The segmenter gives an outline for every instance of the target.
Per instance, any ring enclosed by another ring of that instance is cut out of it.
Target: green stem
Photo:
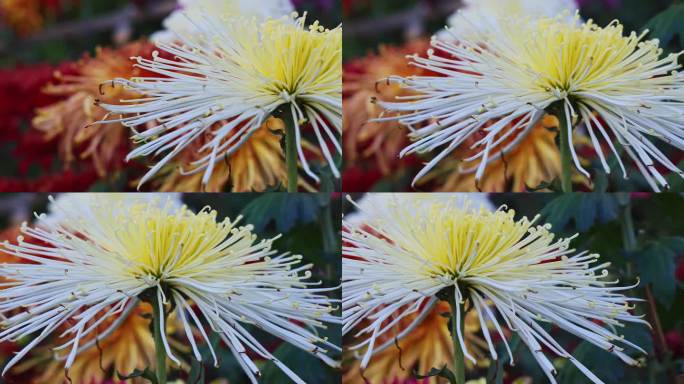
[[[562,193],[569,193],[573,191],[572,176],[572,169],[573,165],[572,161],[571,148],[572,143],[570,141],[569,130],[570,128],[565,114],[562,107],[558,107],[555,114],[559,122],[561,163],[562,169],[561,181]]]
[[[335,254],[338,250],[337,248],[336,233],[334,226],[332,215],[332,210],[329,201],[322,210],[321,215],[321,225],[323,233],[323,248],[326,255],[328,257]]]
[[[465,384],[465,357],[458,338],[458,327],[461,326],[461,333],[463,333],[464,317],[463,307],[461,303],[457,303],[454,294],[451,294],[449,299],[452,311],[451,328],[452,342],[453,340],[454,355],[453,368],[457,384]],[[456,322],[456,310],[458,304],[462,318],[460,324]]]
[[[637,242],[634,228],[634,224],[632,216],[632,210],[631,203],[627,202],[622,208],[622,217],[621,224],[623,243],[625,250],[629,252],[635,251],[637,247]]]
[[[298,172],[296,138],[295,126],[292,115],[285,107],[285,111],[282,115],[282,120],[284,121],[285,127],[286,150],[285,150],[287,173],[287,189],[288,193],[296,193],[298,190]]]
[[[161,329],[161,318],[164,314],[161,313],[158,300],[155,293],[151,303],[153,307],[153,326],[157,365],[156,364],[157,374],[157,380],[158,384],[167,384],[166,359],[166,353],[162,338],[162,332],[165,331]]]

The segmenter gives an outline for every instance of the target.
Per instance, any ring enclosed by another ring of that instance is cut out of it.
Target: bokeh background
[[[147,163],[136,159],[125,164],[124,157],[130,149],[129,133],[117,127],[106,126],[112,133],[99,135],[81,128],[88,123],[100,120],[105,113],[93,105],[95,100],[104,97],[103,90],[98,85],[112,78],[132,76],[130,56],[149,56],[154,48],[147,40],[150,35],[163,29],[162,20],[179,7],[177,0],[0,0],[0,191],[19,192],[123,191],[136,190],[136,181],[145,173]],[[204,192],[277,190],[277,185],[256,182],[243,171],[243,180],[226,180],[227,176],[218,177],[208,186],[203,188],[198,180],[166,175],[157,183],[146,184],[142,190],[157,191]],[[307,21],[320,20],[322,25],[333,28],[341,23],[341,0],[292,0],[294,7],[299,13],[308,12]],[[83,85],[49,89],[51,84],[58,85],[74,81],[68,76],[84,76],[87,80]],[[325,186],[301,185],[303,189],[326,191]],[[36,120],[39,108],[52,108],[41,114],[45,116],[41,123]],[[272,147],[278,148],[278,138],[265,137]],[[120,94],[115,94],[103,101],[119,102]],[[243,164],[229,164],[235,169],[247,169]],[[217,173],[229,174],[220,164]]]
[[[313,263],[312,281],[321,281],[323,287],[335,287],[339,285],[341,266],[339,237],[341,208],[340,196],[328,194],[302,194],[266,193],[262,194],[192,194],[178,195],[183,202],[196,212],[207,205],[218,211],[218,218],[243,216],[241,224],[253,224],[255,232],[259,238],[270,238],[282,233],[282,238],[275,241],[273,249],[303,255],[303,263]],[[312,356],[261,331],[247,325],[259,341],[308,383],[332,383],[339,382],[340,373]],[[250,383],[227,347],[220,340],[216,340],[217,351],[221,363],[219,368],[214,368],[213,363],[195,364],[179,374],[177,367],[170,365],[171,379],[189,383],[233,384]],[[34,212],[39,213],[45,212],[48,202],[48,194],[0,194],[0,241],[15,241],[22,221],[31,221]],[[51,359],[52,354],[44,347],[35,349],[25,359],[26,363],[19,365],[6,375],[0,382],[11,384],[42,383],[47,384],[68,383],[63,368],[63,362],[57,362]],[[102,368],[98,351],[90,351],[96,355],[90,354],[77,358],[75,365],[79,372],[94,372],[98,380],[78,381],[76,370],[72,373],[73,384],[111,384],[121,382],[116,378],[117,367],[109,363],[109,355],[104,355]],[[263,372],[262,380],[266,383],[286,383],[290,381],[278,368],[264,361],[257,361]],[[119,338],[118,350],[131,356],[140,356],[139,338],[121,334],[112,336]],[[22,340],[18,343],[0,343],[0,368],[18,349],[19,345],[24,345],[31,340]],[[321,334],[328,337],[330,341],[340,345],[340,326],[332,325]],[[189,344],[171,344],[180,349],[173,349],[187,361],[192,361]],[[204,346],[202,350],[207,362],[211,361],[208,349]],[[339,291],[333,291],[331,297],[339,299]],[[108,348],[105,338],[102,344],[103,351]],[[4,254],[0,253],[0,262],[6,262]],[[126,331],[132,327],[121,326]],[[131,339],[128,345],[120,345]],[[141,332],[148,332],[142,326]],[[49,345],[49,340],[41,345]],[[181,327],[176,332],[183,332]]]
[[[384,128],[379,124],[365,124],[369,119],[378,116],[380,109],[368,100],[375,96],[389,101],[399,94],[399,87],[374,83],[392,74],[403,76],[421,74],[408,65],[405,56],[415,54],[424,55],[429,46],[429,37],[447,25],[448,18],[463,5],[459,0],[344,0],[343,5],[344,31],[344,95],[345,111],[344,152],[345,170],[343,181],[345,191],[368,192],[412,191],[476,192],[521,192],[535,190],[554,191],[555,186],[546,189],[543,181],[551,182],[548,164],[554,161],[548,149],[554,145],[555,136],[541,133],[526,142],[546,140],[545,151],[539,143],[535,149],[529,144],[517,161],[509,159],[503,164],[490,165],[481,184],[477,185],[472,176],[460,176],[456,173],[458,150],[412,188],[411,180],[432,156],[419,157],[412,155],[398,160],[398,152],[407,145],[406,129],[387,123]],[[658,38],[665,49],[664,55],[684,49],[684,4],[676,0],[576,0],[583,18],[590,19],[603,26],[616,19],[624,25],[625,32],[650,30],[649,38]],[[576,174],[574,178],[576,190],[611,191],[651,191],[634,165],[629,171],[631,180],[624,181],[620,172],[612,172],[609,176],[599,169],[597,157],[589,145],[579,149],[585,167],[590,168],[595,184]],[[684,167],[684,153],[666,145],[659,145],[680,169]],[[684,184],[680,178],[669,175],[673,191],[684,191]],[[547,173],[546,178],[526,176],[532,173]],[[618,167],[613,158],[612,166]],[[510,157],[519,155],[516,151]]]
[[[551,328],[551,335],[566,349],[606,383],[640,383],[659,384],[684,382],[684,347],[682,335],[684,328],[684,239],[684,218],[679,214],[684,208],[684,196],[679,194],[593,194],[576,193],[572,194],[468,194],[475,207],[487,198],[495,208],[504,205],[516,211],[516,218],[540,216],[538,224],[549,223],[557,237],[568,237],[579,234],[570,245],[577,250],[601,254],[600,262],[610,262],[608,280],[619,280],[622,286],[637,285],[625,295],[644,299],[637,306],[636,313],[643,314],[653,327],[651,332],[647,327],[629,325],[619,331],[648,352],[647,356],[627,351],[639,360],[640,367],[627,366],[614,356],[556,328]],[[344,365],[343,384],[364,384],[364,375],[371,383],[414,384],[428,382],[414,379],[413,372],[425,374],[432,368],[440,369],[452,358],[444,352],[450,348],[451,342],[446,319],[438,314],[451,309],[445,302],[416,329],[399,342],[401,350],[392,348],[376,356],[363,375],[358,368],[358,362],[348,353]],[[547,379],[532,356],[516,336],[510,336],[509,343],[513,346],[515,367],[509,366],[507,354],[500,340],[496,345],[500,358],[498,362],[485,358],[478,363],[479,367],[468,366],[467,377],[473,383],[511,383],[518,384],[547,383]],[[565,359],[554,359],[559,384],[591,383],[588,379]],[[477,333],[482,341],[478,320],[466,318],[466,334]],[[343,209],[346,215],[355,214],[356,207],[344,200]],[[362,201],[364,194],[354,194],[354,201]],[[635,246],[628,245],[628,237],[634,235]],[[485,343],[482,352],[483,357],[489,356]],[[345,336],[344,344],[349,346],[350,340]],[[426,360],[435,364],[426,367]],[[428,383],[437,383],[433,377]]]

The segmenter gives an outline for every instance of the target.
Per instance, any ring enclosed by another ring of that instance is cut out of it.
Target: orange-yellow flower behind
[[[112,123],[97,125],[92,124],[103,119],[107,112],[96,104],[100,102],[118,102],[122,99],[133,99],[141,96],[126,90],[120,86],[115,86],[108,80],[119,77],[141,76],[142,71],[134,66],[130,56],[150,55],[154,45],[145,41],[137,41],[117,49],[107,48],[98,48],[95,57],[86,56],[75,64],[75,74],[55,73],[57,83],[48,85],[44,90],[47,94],[62,96],[66,99],[43,108],[39,108],[33,122],[35,128],[45,133],[47,140],[58,138],[60,156],[67,167],[79,158],[90,158],[101,177],[105,176],[108,171],[122,167],[124,155],[129,147],[128,136],[128,129],[119,123]]]
[[[402,339],[396,340],[399,347],[393,346],[373,357],[369,365],[365,371],[361,371],[358,360],[350,365],[343,377],[343,384],[366,384],[366,379],[369,384],[393,384],[407,382],[412,379],[414,370],[423,374],[428,372],[432,368],[440,369],[446,365],[453,370],[453,346],[448,324],[449,318],[442,315],[451,313],[448,302],[440,301],[435,306],[431,313],[411,332]],[[469,311],[465,320],[464,336],[469,350],[479,361],[482,357],[487,347],[486,342],[476,334],[480,329],[480,324],[475,311]],[[394,330],[389,332],[378,339],[377,345],[383,344],[394,337],[412,322],[418,314],[414,314],[404,318],[395,326]],[[437,383],[437,379],[431,378],[429,383]],[[468,362],[469,368],[473,365]]]

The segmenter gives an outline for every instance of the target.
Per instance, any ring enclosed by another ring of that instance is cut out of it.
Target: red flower
[[[683,355],[684,349],[684,341],[681,332],[678,330],[672,330],[666,333],[665,338],[668,349],[672,352],[674,357],[679,357]]]

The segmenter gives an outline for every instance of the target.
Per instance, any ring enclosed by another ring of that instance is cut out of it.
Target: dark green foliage
[[[663,305],[669,309],[673,303],[676,287],[675,272],[675,258],[684,252],[684,238],[680,237],[673,237],[651,242],[647,244],[638,251],[629,256],[631,257],[638,269],[642,285],[650,285],[657,300]]]
[[[295,224],[304,224],[309,223],[315,220],[317,216],[318,202],[316,195],[312,194],[269,193],[257,197],[242,210],[245,220],[254,226],[257,231],[262,230],[273,221],[276,225],[277,232],[287,232],[292,229]]]
[[[572,194],[562,194],[548,204],[541,212],[543,219],[552,225],[554,229],[561,230],[567,226],[571,221],[574,223],[574,228],[581,232],[586,231],[597,222],[603,223],[615,219],[618,214],[618,204],[614,195],[598,194],[570,193]]]

